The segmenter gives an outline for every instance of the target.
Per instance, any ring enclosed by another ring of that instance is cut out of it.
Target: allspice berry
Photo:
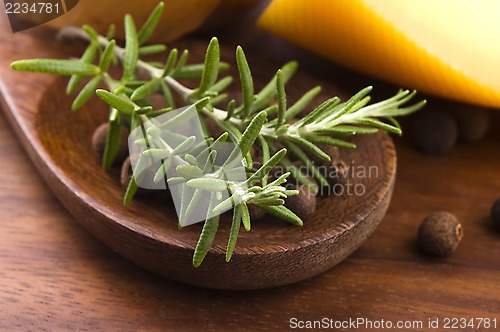
[[[266,211],[259,207],[254,204],[247,204],[251,220],[256,220],[260,219],[266,215]]]
[[[131,161],[130,157],[127,157],[123,163],[121,168],[120,179],[120,183],[122,187],[122,188],[126,190],[130,181],[132,174],[132,170]]]
[[[120,178],[120,182],[123,189],[126,190],[132,177],[132,168],[131,161],[130,157],[127,157],[124,161],[121,168]],[[148,194],[153,191],[143,188],[139,187],[136,193],[138,196],[142,196]]]
[[[104,153],[106,142],[108,127],[109,127],[108,123],[103,123],[96,128],[92,136],[92,144],[93,150],[99,155],[100,159]],[[120,163],[128,156],[128,141],[129,131],[126,127],[122,127],[122,132],[121,143],[115,158],[115,162]]]
[[[418,243],[422,250],[429,254],[436,256],[444,256],[453,252],[457,247],[463,236],[463,230],[461,225],[453,214],[446,212],[434,212],[425,218],[419,228],[418,233]]]
[[[303,220],[307,220],[310,215],[315,211],[316,205],[316,195],[310,190],[308,186],[303,185],[296,187],[294,186],[289,189],[296,189],[300,191],[297,195],[289,196],[285,199],[285,207],[289,208],[293,212]]]
[[[494,203],[492,206],[491,211],[491,217],[496,226],[500,229],[500,198],[498,198]]]
[[[431,111],[422,113],[416,122],[413,136],[415,146],[421,151],[426,154],[433,155],[438,155],[449,151],[454,147],[458,139],[459,134],[458,125],[456,120],[449,112],[431,110]]]
[[[456,119],[458,126],[460,140],[464,142],[475,142],[481,140],[488,132],[490,128],[491,118],[490,110],[476,106],[461,105],[452,110],[452,114]]]
[[[321,174],[328,180],[328,185],[323,187],[319,188],[319,196],[338,195],[344,191],[344,187],[348,184],[349,180],[349,167],[343,160],[339,159],[332,159],[329,164],[321,167]]]

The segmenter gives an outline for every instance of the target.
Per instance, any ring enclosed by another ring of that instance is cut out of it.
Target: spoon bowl
[[[349,182],[337,196],[319,197],[315,213],[299,228],[271,217],[253,221],[251,232],[241,231],[230,263],[225,263],[225,252],[231,221],[223,218],[213,245],[201,266],[197,268],[192,266],[192,255],[201,230],[201,224],[192,225],[179,230],[174,208],[167,195],[161,192],[147,197],[138,197],[128,207],[122,204],[123,192],[119,179],[119,164],[108,172],[101,169],[99,159],[91,146],[91,136],[94,129],[106,119],[107,109],[96,97],[77,113],[69,112],[73,97],[64,94],[67,79],[41,74],[13,72],[8,67],[11,61],[31,57],[66,57],[68,53],[75,53],[73,48],[62,48],[57,44],[41,41],[28,33],[5,43],[6,33],[1,34],[7,53],[0,61],[0,91],[2,107],[26,150],[49,187],[68,210],[86,229],[118,253],[149,270],[172,279],[199,286],[222,289],[253,289],[271,287],[297,282],[324,272],[340,262],[364,243],[383,218],[389,205],[395,181],[396,161],[395,151],[391,138],[385,134],[355,137],[356,150],[343,150],[341,156],[351,172]],[[250,64],[255,68],[256,85],[263,85],[276,68],[257,56],[249,55]],[[287,94],[292,100],[307,88],[318,82],[300,72],[287,89]],[[192,53],[202,55],[206,44],[191,42],[188,48],[200,50]],[[16,48],[15,43],[23,43],[23,53]],[[261,70],[267,72],[267,76],[260,75]]]

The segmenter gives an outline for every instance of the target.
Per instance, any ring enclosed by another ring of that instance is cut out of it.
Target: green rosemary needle
[[[364,89],[345,102],[336,97],[327,100],[319,106],[311,110],[309,105],[320,92],[320,86],[307,91],[295,104],[289,106],[286,97],[286,85],[297,69],[297,62],[290,62],[281,67],[267,85],[256,93],[249,63],[242,48],[236,47],[236,60],[242,92],[242,103],[238,105],[235,100],[229,100],[225,109],[218,105],[228,97],[224,90],[234,81],[230,75],[219,79],[220,72],[228,69],[229,65],[220,61],[219,41],[213,37],[208,46],[203,64],[188,64],[189,50],[170,49],[163,65],[142,60],[142,56],[167,51],[166,45],[146,45],[162,15],[164,4],[160,3],[153,11],[143,26],[138,31],[131,15],[125,17],[125,48],[119,47],[113,38],[114,26],[110,27],[106,36],[98,35],[91,27],[85,26],[81,29],[73,27],[61,29],[59,38],[77,38],[86,40],[90,43],[79,60],[32,59],[15,61],[11,66],[15,70],[32,71],[62,75],[71,75],[66,93],[73,94],[87,75],[90,79],[77,94],[72,106],[73,111],[82,108],[94,93],[109,106],[109,125],[102,165],[106,169],[111,166],[121,139],[121,127],[128,126],[144,135],[133,143],[142,149],[124,197],[124,203],[129,204],[139,186],[150,161],[158,160],[153,171],[153,179],[155,183],[168,185],[170,189],[179,188],[181,201],[179,220],[181,225],[193,215],[204,194],[210,197],[204,225],[193,256],[193,266],[199,266],[209,251],[220,223],[220,213],[229,209],[233,211],[230,234],[227,246],[226,261],[230,260],[234,253],[241,224],[247,232],[251,229],[251,220],[248,206],[253,204],[294,225],[301,226],[304,221],[283,205],[288,196],[297,194],[298,190],[288,190],[283,186],[289,177],[295,178],[299,184],[313,186],[313,182],[288,158],[287,153],[293,154],[321,185],[327,182],[310,158],[310,154],[326,161],[330,158],[318,145],[327,144],[347,148],[356,148],[347,138],[351,136],[372,134],[381,130],[401,135],[401,129],[394,117],[407,115],[421,108],[426,101],[403,107],[416,94],[403,89],[390,99],[369,105],[371,86]],[[189,121],[192,111],[199,115],[203,126],[205,120],[213,121],[223,133],[218,137],[207,137],[201,141],[173,130]],[[179,96],[187,108],[167,121],[159,123],[158,118],[176,109],[174,94]],[[261,149],[262,163],[257,170],[252,170],[251,147]],[[149,98],[160,93],[165,101],[165,107],[158,109],[151,108]],[[267,176],[279,164],[289,171],[271,182]],[[109,71],[117,62],[121,62],[122,76],[116,80]],[[180,79],[199,79],[199,85],[193,89],[181,84]],[[225,158],[220,149],[227,143],[233,144],[233,149]],[[137,70],[150,75],[148,80],[137,80]],[[243,178],[231,178],[232,174],[241,171],[247,175]],[[275,119],[268,118],[276,113]]]

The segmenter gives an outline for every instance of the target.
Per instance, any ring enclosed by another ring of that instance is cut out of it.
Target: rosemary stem
[[[92,41],[90,37],[83,29],[72,26],[69,26],[59,30],[58,39],[67,38],[81,39],[90,42]],[[176,93],[180,95],[183,100],[187,102],[194,91],[194,90],[183,85],[172,77],[167,75],[163,77],[163,79]],[[137,62],[137,67],[145,71],[153,78],[161,78],[164,70],[155,67],[144,61],[139,59]],[[214,107],[210,110],[205,107],[202,111],[207,116],[215,120],[222,121],[227,118],[227,111]],[[115,54],[122,62],[124,57],[124,49],[118,45],[114,47]],[[108,75],[104,76],[109,87],[114,90],[119,83],[115,81]],[[98,36],[97,42],[104,48],[111,42],[106,38],[102,36]],[[241,129],[245,123],[244,121],[231,116],[230,121]],[[269,131],[269,135],[273,133],[274,129],[269,128],[265,129],[264,127],[261,129]]]
[[[68,26],[60,30],[58,37],[60,39],[66,38],[81,39],[89,42],[93,41],[83,29],[72,26]],[[163,78],[167,84],[187,101],[187,98],[192,94],[193,90],[188,88],[181,84],[170,76],[165,76]],[[163,70],[155,67],[140,59],[137,62],[137,67],[142,69],[149,73],[152,78],[159,78],[162,76]],[[113,48],[115,54],[122,62],[124,58],[124,48],[117,45]],[[111,42],[106,38],[102,36],[98,36],[97,43],[104,48]]]

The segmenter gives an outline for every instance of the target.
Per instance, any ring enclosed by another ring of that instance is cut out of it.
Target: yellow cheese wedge
[[[500,0],[418,0],[412,1],[394,0],[273,0],[259,19],[260,26],[286,39],[346,66],[405,87],[413,88],[443,97],[489,107],[500,108]]]

